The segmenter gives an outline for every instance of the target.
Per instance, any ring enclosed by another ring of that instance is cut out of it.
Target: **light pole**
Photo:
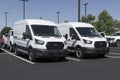
[[[56,12],[57,14],[57,18],[58,16],[57,21],[59,24],[59,16],[60,12],[58,12],[60,11]]]
[[[87,7],[88,3],[86,3],[82,5],[86,6],[85,7],[85,19],[87,16]]]
[[[9,12],[3,12],[5,14],[5,18],[6,28],[7,26],[7,14],[9,14]]]
[[[21,0],[19,1],[23,1],[23,19],[25,19],[25,2],[29,1],[27,0]]]
[[[82,1],[78,0],[78,22],[80,22],[80,10],[81,4],[80,6],[81,2]]]

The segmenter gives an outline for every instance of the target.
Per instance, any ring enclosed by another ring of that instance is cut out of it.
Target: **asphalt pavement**
[[[78,59],[73,56],[70,56],[66,58],[67,59],[63,61],[59,61],[56,59],[41,59],[36,62],[30,62],[27,55],[25,55],[15,56],[12,52],[11,54],[8,50],[4,50],[0,52],[0,80],[120,80],[120,48],[115,47],[111,47],[110,49],[110,53],[103,58],[93,57],[95,58],[90,58]]]

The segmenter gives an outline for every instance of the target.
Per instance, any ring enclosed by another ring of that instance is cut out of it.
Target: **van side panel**
[[[20,23],[22,24],[18,24],[14,26],[14,31],[15,37],[16,35],[18,39],[22,39],[23,38],[22,34],[23,36],[23,32],[25,32],[25,28],[27,28],[25,26],[27,25]]]

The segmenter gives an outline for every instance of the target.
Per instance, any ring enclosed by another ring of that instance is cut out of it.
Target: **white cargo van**
[[[2,46],[3,46],[4,49],[6,47],[9,48],[11,52],[14,51],[13,45],[14,43],[13,37],[14,35],[14,31],[13,30],[9,30],[9,32],[5,35],[3,35],[3,39],[4,41]]]
[[[120,31],[118,31],[112,34],[113,35],[106,36],[106,38],[108,41],[110,45],[108,46],[113,46],[120,47]]]
[[[106,54],[109,53],[109,45],[106,39],[99,34],[99,33],[91,24],[79,22],[67,22],[69,23],[64,23],[58,24],[58,26],[63,36],[65,36],[67,40],[67,43],[69,51],[71,51],[75,53],[78,58],[82,58],[86,55],[94,55],[92,56],[97,55],[102,57]]]
[[[15,53],[16,55],[20,53],[18,52],[22,52],[25,53],[29,55],[29,59],[32,61],[35,61],[35,59],[40,57],[49,58],[47,57],[52,58],[59,58],[61,60],[65,59],[65,57],[66,57],[68,53],[67,52],[67,45],[65,43],[65,38],[61,36],[59,29],[58,31],[57,25],[53,22],[45,20],[31,19],[27,19],[25,20],[17,21],[14,25],[14,33],[15,49]]]

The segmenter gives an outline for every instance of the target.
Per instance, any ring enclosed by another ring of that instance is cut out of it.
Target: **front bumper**
[[[33,52],[34,57],[37,57],[35,58],[40,57],[48,57],[53,58],[60,57],[64,57],[68,56],[68,52],[65,48],[65,50],[53,50],[39,49],[35,49],[34,47]]]
[[[95,55],[99,54],[97,55],[102,54],[108,54],[109,52],[109,47],[105,47],[107,48],[82,48],[83,53],[86,54],[97,54]]]

